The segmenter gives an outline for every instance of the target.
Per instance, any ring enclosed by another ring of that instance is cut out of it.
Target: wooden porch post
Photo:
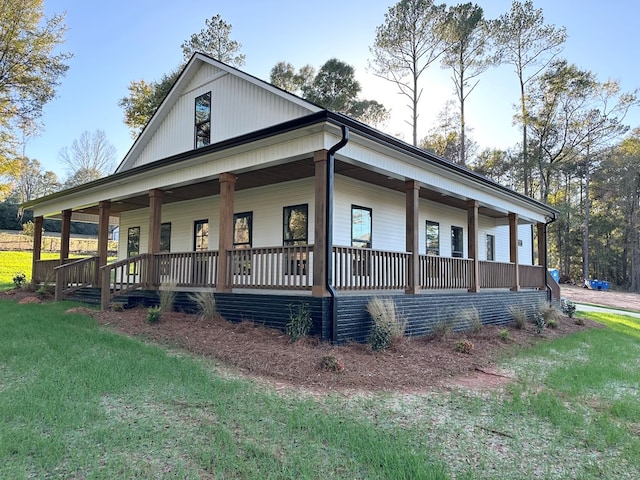
[[[69,209],[62,211],[61,233],[61,237],[60,256],[61,264],[63,264],[65,260],[69,258],[70,232],[70,227],[72,211]]]
[[[479,271],[479,255],[478,222],[478,214],[479,202],[475,200],[467,200],[468,226],[468,256],[473,260],[469,290],[467,291],[475,293],[480,292]]]
[[[97,253],[98,259],[94,280],[96,286],[103,288],[109,288],[108,285],[102,285],[102,279],[100,271],[100,267],[107,265],[108,243],[109,215],[110,215],[110,201],[99,201],[98,228],[98,249]]]
[[[228,252],[233,249],[233,243],[234,227],[233,223],[234,207],[234,194],[235,190],[236,176],[230,173],[224,173],[219,176],[220,188],[220,204],[219,227],[218,268],[216,292],[229,293],[232,291],[231,287],[227,282],[227,274],[229,269],[228,260]]]
[[[509,226],[510,248],[510,262],[514,264],[515,271],[514,276],[514,285],[510,290],[516,291],[520,291],[519,274],[518,251],[518,215],[515,213],[509,213]]]
[[[537,223],[538,257],[538,265],[543,266],[547,265],[547,231],[545,223]]]
[[[406,226],[406,249],[411,255],[409,260],[407,286],[405,293],[410,294],[415,294],[419,293],[420,287],[419,247],[419,194],[420,186],[417,180],[407,180],[405,183],[405,197],[406,203],[405,214],[406,218],[405,222]]]
[[[36,278],[37,268],[36,266],[38,261],[41,259],[42,241],[43,227],[43,217],[39,216],[34,218],[34,236],[33,245],[32,268],[32,273],[31,278],[33,282],[38,282],[43,279]]]
[[[155,260],[153,254],[159,253],[160,249],[161,221],[163,192],[158,189],[153,189],[149,191],[149,198],[150,202],[149,207],[149,232],[147,252],[151,257],[148,267],[148,276],[147,281],[149,286],[157,286],[158,282],[156,276]]]
[[[314,177],[315,209],[314,238],[313,261],[313,276],[312,295],[315,297],[323,297],[328,295],[326,278],[327,272],[326,266],[328,259],[326,257],[326,236],[328,225],[328,221],[326,217],[327,163],[327,150],[319,150],[314,153],[315,176]]]

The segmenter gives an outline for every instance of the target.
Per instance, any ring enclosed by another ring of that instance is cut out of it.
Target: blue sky
[[[133,144],[117,100],[128,94],[127,87],[131,80],[156,80],[176,67],[182,61],[181,42],[205,27],[205,19],[217,14],[233,26],[232,38],[241,43],[246,62],[243,71],[268,81],[270,68],[279,61],[287,61],[298,67],[309,63],[317,69],[329,58],[335,57],[354,66],[363,90],[363,98],[378,100],[391,109],[391,119],[385,131],[410,141],[410,132],[405,122],[409,117],[409,111],[391,83],[376,78],[366,69],[375,32],[394,0],[326,0],[319,2],[294,0],[194,1],[111,0],[107,2],[72,0],[45,0],[46,15],[67,11],[68,32],[63,50],[74,53],[69,71],[58,90],[58,97],[45,107],[43,131],[40,136],[27,140],[26,155],[41,162],[45,170],[54,170],[62,179],[67,175],[57,158],[60,149],[71,144],[84,131],[105,130],[108,139],[117,149],[117,164]],[[543,9],[546,22],[567,27],[568,37],[563,56],[580,67],[594,72],[600,80],[618,79],[626,91],[640,87],[640,68],[637,62],[635,28],[640,6],[629,0],[571,2],[560,0],[534,0],[535,7]],[[468,123],[472,129],[471,136],[483,147],[507,148],[518,143],[518,129],[512,125],[513,105],[518,99],[517,79],[509,65],[488,70],[480,79],[480,84],[467,101]],[[453,85],[447,72],[434,65],[426,73],[419,123],[419,137],[424,136],[445,101],[453,97]],[[495,18],[510,9],[511,0],[477,0],[488,18]],[[632,128],[640,126],[640,112],[636,110],[627,119]]]

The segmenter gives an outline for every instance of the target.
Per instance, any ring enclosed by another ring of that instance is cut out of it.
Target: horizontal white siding
[[[379,250],[406,251],[405,228],[405,198],[404,194],[350,179],[337,175],[335,181],[333,237],[335,246],[351,246],[351,209],[353,205],[372,209],[372,247]],[[308,204],[308,227],[309,243],[314,244],[314,180],[311,178],[280,184],[235,192],[234,213],[253,212],[253,247],[279,246],[283,244],[283,207]],[[192,251],[194,240],[194,221],[209,219],[209,249],[218,250],[219,195],[185,202],[164,205],[162,209],[162,222],[171,222],[171,252]],[[464,257],[468,256],[467,211],[457,209],[421,199],[419,206],[419,242],[421,255],[426,252],[426,220],[438,222],[440,226],[440,256],[451,256],[451,226],[463,227]],[[479,216],[479,260],[486,260],[486,234],[495,235],[496,261],[509,262],[509,229],[504,226],[495,226],[492,218]],[[121,237],[118,258],[126,257],[126,242],[128,227],[141,226],[140,253],[147,252],[149,212],[147,208],[125,213],[121,217]],[[521,225],[519,229],[519,238],[523,243],[519,250],[519,263],[531,263],[531,238],[529,225]]]

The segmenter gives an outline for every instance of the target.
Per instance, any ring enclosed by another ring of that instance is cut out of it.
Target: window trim
[[[233,217],[234,230],[233,231],[233,249],[244,248],[252,248],[252,238],[253,230],[252,226],[253,222],[253,211],[235,213]],[[236,242],[236,225],[237,220],[244,217],[248,218],[248,242]]]
[[[200,220],[195,220],[193,224],[193,251],[196,252],[201,251],[205,251],[209,250],[209,219],[202,219]],[[207,225],[206,235],[200,235],[199,237],[197,229],[198,225]],[[206,236],[207,242],[206,248],[198,248],[198,238],[205,238]]]
[[[161,223],[160,238],[160,253],[169,253],[171,250],[171,222],[163,222],[165,223]],[[162,248],[163,246],[163,231],[166,235],[168,229],[168,235],[167,244],[168,248],[164,249]]]
[[[486,260],[489,261],[495,261],[495,235],[491,234],[486,234]]]
[[[464,228],[462,227],[451,225],[451,258],[464,258]],[[460,244],[461,250],[455,250],[454,239],[454,231],[460,231]]]
[[[309,213],[308,204],[299,204],[297,205],[292,205],[283,207],[283,238],[283,246],[308,245],[309,231]],[[287,217],[286,213],[288,209],[294,210],[295,209],[302,209],[303,207],[306,213],[305,218],[305,237],[286,239],[287,228],[288,226]]]
[[[194,102],[194,148],[197,149],[211,144],[211,91],[205,93],[195,97]],[[198,111],[199,101],[206,98],[208,101],[208,105],[205,119],[198,119]],[[208,133],[205,140],[205,136],[200,133],[206,131],[202,128],[208,124]],[[200,145],[199,140],[200,138],[204,139]]]
[[[425,227],[425,251],[426,255],[440,256],[440,223],[434,221],[426,220]],[[437,231],[437,237],[436,239],[437,247],[429,246],[429,229],[430,225],[436,227]]]
[[[351,204],[351,246],[357,248],[372,248],[373,232],[373,213],[372,208]],[[361,238],[354,238],[354,211],[356,210],[365,211],[369,213],[369,239],[368,241]],[[365,246],[358,246],[354,244],[357,243],[365,244]]]

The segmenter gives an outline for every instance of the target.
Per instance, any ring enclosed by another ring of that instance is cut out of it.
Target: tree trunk
[[[584,215],[583,238],[582,246],[583,268],[583,278],[585,282],[589,280],[589,235],[590,213],[590,165],[589,148],[587,145],[587,150],[585,162],[585,184]]]

